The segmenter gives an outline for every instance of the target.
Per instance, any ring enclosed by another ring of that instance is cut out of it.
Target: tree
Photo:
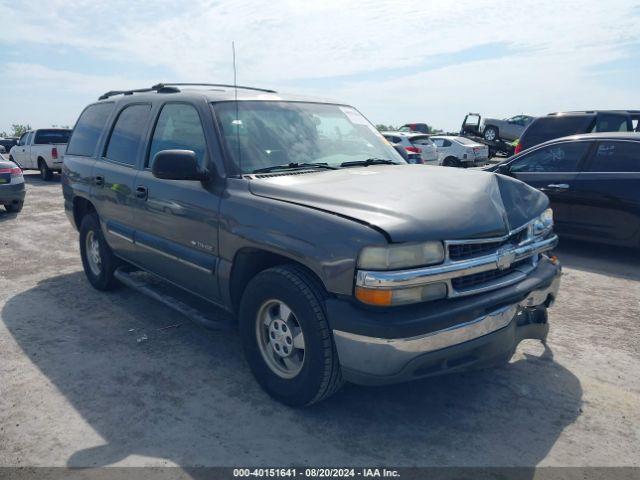
[[[0,136],[5,137],[11,136],[14,137],[19,137],[24,133],[29,130],[31,130],[31,126],[28,124],[25,125],[21,124],[12,124],[11,126],[11,130],[10,134],[7,134],[7,133],[3,131],[0,135]]]

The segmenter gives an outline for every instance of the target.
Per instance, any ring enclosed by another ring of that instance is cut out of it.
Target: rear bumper
[[[0,186],[0,204],[9,204],[23,202],[25,197],[26,192],[24,183],[20,183],[18,184],[9,184]]]
[[[335,342],[344,378],[354,383],[371,385],[394,383],[471,368],[485,366],[508,360],[521,340],[526,338],[545,339],[548,331],[546,309],[556,298],[560,282],[560,268],[549,263],[547,270],[535,287],[522,291],[522,287],[527,285],[526,281],[514,286],[519,295],[506,302],[499,303],[461,322],[434,329],[429,326],[443,319],[436,315],[436,320],[426,321],[417,319],[428,331],[404,337],[369,335],[342,330],[332,325]],[[449,316],[453,319],[460,318],[460,309],[452,308]],[[474,311],[470,303],[469,310]],[[478,297],[487,296],[481,293]]]

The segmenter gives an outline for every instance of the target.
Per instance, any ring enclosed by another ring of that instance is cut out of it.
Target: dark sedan
[[[24,202],[25,194],[25,187],[23,174],[21,169],[13,162],[6,159],[0,153],[0,205],[4,205],[5,209],[11,213],[16,213],[21,210]]]
[[[640,247],[640,133],[606,133],[584,134],[548,141],[524,151],[499,164],[485,169],[514,177],[546,193],[550,199],[556,224],[555,230],[562,236],[626,246]]]

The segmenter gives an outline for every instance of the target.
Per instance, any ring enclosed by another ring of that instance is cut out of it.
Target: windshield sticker
[[[348,107],[339,107],[340,109],[347,117],[353,124],[368,125],[369,123],[358,111],[352,108]]]

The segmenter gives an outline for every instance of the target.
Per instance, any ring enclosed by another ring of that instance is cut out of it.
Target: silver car
[[[439,135],[430,137],[437,148],[438,158],[438,164],[443,166],[456,167],[462,167],[464,168],[485,165],[488,161],[488,147],[478,143],[465,137],[457,136],[446,136]]]
[[[435,144],[431,141],[430,136],[421,133],[405,132],[382,132],[383,136],[394,146],[402,146],[410,154],[419,154],[420,158],[420,163],[425,164],[438,165],[438,156]]]
[[[524,115],[518,115],[510,118],[499,120],[500,119],[486,118],[484,119],[480,127],[480,132],[486,141],[495,141],[500,139],[506,141],[512,141],[518,139],[527,127],[535,117]]]

